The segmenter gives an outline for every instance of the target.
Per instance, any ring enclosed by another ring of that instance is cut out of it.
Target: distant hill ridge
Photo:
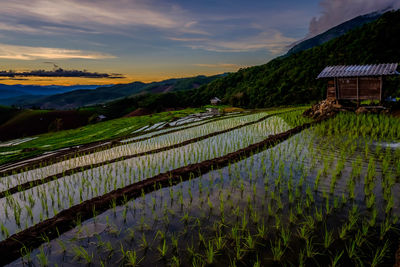
[[[66,86],[50,85],[46,86],[32,85],[22,85],[18,84],[16,85],[12,85],[0,84],[0,99],[6,99],[16,97],[20,97],[25,95],[40,96],[50,95],[67,92],[79,89],[94,89],[99,87],[99,85],[78,85]]]
[[[145,83],[139,82],[135,82],[127,84],[119,84],[111,86],[102,87],[98,87],[95,89],[81,89],[48,96],[19,97],[8,100],[12,102],[7,105],[12,104],[23,108],[35,107],[43,109],[59,109],[63,110],[70,109],[74,109],[80,107],[100,104],[126,97],[130,97],[141,94],[152,93],[156,93],[173,92],[183,90],[188,90],[197,88],[225,75],[225,74],[210,76],[200,76],[185,78],[168,79],[160,82]],[[6,104],[7,103],[2,103],[0,99],[0,104]]]

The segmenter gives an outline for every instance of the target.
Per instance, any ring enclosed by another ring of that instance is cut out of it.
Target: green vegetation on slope
[[[172,92],[157,94],[150,94],[140,95],[135,97],[129,98],[125,98],[121,100],[110,102],[103,106],[99,108],[99,113],[103,114],[112,119],[122,117],[139,108],[143,108],[150,111],[155,112],[160,112],[171,109],[178,109],[187,107],[198,106],[202,106],[194,101],[196,100],[191,98],[193,91],[187,94],[182,92],[176,93]]]
[[[196,97],[204,102],[215,95],[236,106],[261,107],[313,102],[325,98],[326,80],[316,80],[317,76],[326,65],[363,64],[369,64],[395,62],[400,62],[400,52],[398,48],[400,41],[400,11],[386,13],[376,21],[365,25],[325,44],[284,58],[278,58],[264,65],[241,70],[224,78],[215,81],[197,91]],[[384,85],[386,95],[400,95],[400,78],[389,78]]]
[[[1,125],[10,119],[18,114],[21,110],[20,110],[16,108],[5,106],[1,106],[0,104],[0,125]]]
[[[9,116],[4,124],[0,124],[0,140],[7,140],[12,139],[44,133],[76,128],[87,124],[95,112],[87,109],[68,111],[35,110],[27,110],[22,110],[13,114],[13,116]]]

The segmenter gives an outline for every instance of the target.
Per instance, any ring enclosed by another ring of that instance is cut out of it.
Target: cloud
[[[0,80],[6,80],[4,81],[12,80],[21,81],[30,80],[26,78],[20,78],[10,77],[8,78],[0,78]]]
[[[186,42],[194,42],[205,41],[208,39],[204,38],[200,38],[184,37],[168,37],[167,39],[175,41]]]
[[[16,24],[12,24],[8,23],[0,22],[0,30],[5,31],[19,32],[30,33],[37,33],[41,31],[38,28],[32,27],[26,25]]]
[[[104,26],[113,28],[123,26],[129,27],[136,26],[144,26],[162,29],[174,29],[184,33],[194,33],[201,34],[205,32],[195,28],[197,21],[187,16],[184,10],[177,6],[160,2],[154,3],[154,0],[145,1],[143,0],[115,0],[111,1],[105,0],[98,0],[94,1],[86,0],[32,0],[30,1],[18,0],[2,2],[0,13],[0,17],[9,18],[22,22],[25,20],[40,22],[38,26],[42,30],[55,31],[64,25],[80,27],[85,24],[85,28],[103,31],[107,30]],[[0,29],[14,29],[19,31],[34,32],[40,29],[26,25],[0,25]],[[45,25],[46,23],[55,24],[51,26]],[[79,31],[79,27],[75,29],[71,28],[69,29]]]
[[[26,46],[12,45],[4,44],[0,43],[0,58],[6,59],[23,60],[49,59],[100,59],[115,58],[112,55],[104,53],[95,52],[79,50],[64,49],[60,48],[36,47]]]
[[[254,51],[265,50],[269,52],[273,55],[277,55],[285,51],[286,47],[291,43],[293,43],[296,39],[284,36],[282,33],[276,30],[269,30],[254,36],[243,37],[239,39],[233,40],[216,40],[212,39],[178,38],[171,38],[169,39],[187,43],[184,45],[190,47],[193,49],[199,49],[216,52],[247,52]]]
[[[310,23],[309,28],[309,32],[307,37],[311,37],[321,33],[337,25],[353,18],[357,16],[367,14],[372,12],[385,10],[390,9],[396,9],[400,8],[400,2],[397,0],[323,0],[319,3],[322,9],[322,14],[318,17],[313,17]]]
[[[103,78],[120,79],[125,77],[120,74],[111,74],[105,73],[89,72],[85,70],[81,71],[82,70],[66,70],[61,68],[57,68],[51,71],[41,70],[36,70],[23,72],[7,71],[0,71],[0,77],[8,77],[12,80],[26,80],[18,77],[74,77],[95,78]]]
[[[149,41],[153,38],[157,38],[157,44],[163,43],[165,39],[185,43],[185,46],[194,49],[219,52],[244,52],[262,50],[266,50],[275,55],[281,53],[287,45],[295,41],[294,39],[287,37],[277,30],[265,30],[267,29],[280,29],[276,21],[287,26],[296,23],[299,17],[303,18],[305,14],[299,15],[298,11],[288,10],[281,12],[274,12],[268,11],[269,16],[265,16],[265,11],[256,10],[239,12],[222,12],[218,10],[202,13],[191,10],[186,10],[177,4],[173,4],[169,1],[153,0],[48,0],[14,0],[3,3],[0,9],[0,31],[38,35],[43,34],[55,34],[59,35],[70,32],[96,34],[96,33],[128,36],[140,39],[145,42]],[[154,35],[154,31],[147,31],[149,29],[155,29],[160,34]],[[141,29],[147,30],[144,35]],[[190,8],[191,4],[186,5]]]

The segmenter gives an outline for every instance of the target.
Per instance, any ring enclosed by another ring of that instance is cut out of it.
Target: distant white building
[[[214,97],[214,98],[210,100],[211,104],[214,105],[218,105],[221,101],[218,97]]]
[[[106,119],[107,117],[104,115],[98,115],[97,117],[97,121],[102,121]]]

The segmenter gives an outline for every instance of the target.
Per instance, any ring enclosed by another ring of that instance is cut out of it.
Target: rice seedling
[[[24,245],[21,249],[20,251],[23,263],[28,265],[31,264],[32,260],[31,250]]]
[[[129,249],[126,253],[126,262],[127,266],[131,266],[134,267],[138,266],[143,259],[138,259],[136,251],[129,251]]]
[[[332,260],[331,265],[331,267],[340,266],[339,263],[339,262],[342,257],[344,253],[343,249],[340,253],[339,251]]]
[[[87,264],[89,264],[93,262],[94,255],[92,254],[94,253],[90,253],[83,247],[79,246],[74,246],[73,245],[72,250],[75,256],[74,257],[75,259],[79,259],[84,261]]]
[[[273,256],[273,261],[277,262],[281,262],[281,261],[286,249],[282,247],[281,240],[279,239],[274,242],[271,241],[270,243],[271,247],[271,251]]]
[[[280,233],[281,238],[283,243],[283,245],[286,249],[289,245],[291,240],[292,234],[291,236],[291,231],[288,229],[284,230],[286,229],[282,227]]]
[[[352,240],[347,244],[346,245],[346,251],[349,258],[355,262],[359,262],[360,260],[358,254],[358,248],[356,240]]]
[[[323,244],[325,249],[327,249],[331,246],[334,241],[333,234],[333,232],[328,230],[326,226],[325,225],[324,235]]]
[[[210,241],[209,241],[205,251],[206,257],[206,263],[209,264],[213,264],[215,260],[216,254],[217,256],[217,251],[216,251],[214,246],[212,242]]]
[[[298,229],[298,233],[297,231],[298,236],[302,239],[307,240],[309,239],[311,235],[311,231],[309,229],[307,225],[304,225],[299,228]]]
[[[376,266],[380,266],[380,265],[384,259],[387,255],[386,255],[389,249],[389,241],[386,241],[384,245],[382,247],[378,247],[376,250],[371,262],[370,261],[371,266],[375,267]]]
[[[168,245],[167,247],[166,239],[164,238],[161,246],[157,247],[157,249],[160,254],[161,258],[165,258],[167,254],[168,250]]]

